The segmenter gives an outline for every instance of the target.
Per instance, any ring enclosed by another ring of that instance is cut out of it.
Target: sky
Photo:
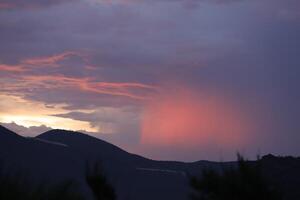
[[[81,131],[117,145],[130,152],[142,155],[152,159],[189,161],[204,160],[234,160],[237,151],[252,159],[258,154],[300,155],[300,127],[299,123],[300,107],[300,78],[300,0],[96,0],[0,0],[0,123],[25,136],[35,136],[50,129],[61,129]]]

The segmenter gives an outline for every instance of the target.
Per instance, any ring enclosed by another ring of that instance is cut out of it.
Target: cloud
[[[90,132],[95,132],[99,131],[95,128],[92,128],[88,122],[74,120],[60,117],[56,117],[53,115],[65,113],[69,110],[64,109],[65,104],[52,104],[48,105],[43,102],[39,102],[25,99],[18,96],[8,95],[1,93],[0,96],[0,122],[7,123],[15,123],[26,127],[35,126],[39,126],[44,125],[48,127],[61,129],[76,130],[84,130]]]
[[[0,40],[0,86],[1,94],[17,96],[25,100],[53,105],[64,103],[64,112],[55,113],[66,119],[77,118],[85,122],[85,127],[89,127],[90,122],[99,127],[104,125],[108,128],[124,126],[125,134],[121,134],[119,143],[127,143],[129,138],[135,141],[139,140],[139,123],[128,125],[129,114],[114,123],[108,121],[118,116],[119,112],[111,117],[97,110],[103,107],[112,107],[117,109],[129,106],[138,108],[132,113],[141,114],[145,104],[154,100],[157,95],[162,93],[163,84],[186,85],[200,92],[215,89],[221,97],[225,94],[240,104],[246,114],[256,115],[260,129],[251,134],[258,138],[248,147],[255,150],[265,148],[269,151],[286,152],[298,152],[299,125],[296,120],[299,115],[299,55],[300,49],[299,0],[260,0],[246,1],[188,0],[184,1],[176,0],[106,1],[97,5],[89,4],[96,1],[81,0],[75,3],[63,3],[52,1],[59,6],[41,1],[0,1],[4,7],[8,8],[10,2],[18,4],[18,10],[0,12],[1,35]],[[39,9],[33,12],[26,10],[25,2],[40,4],[39,8],[51,6],[51,9]],[[175,148],[165,153],[178,158],[180,153]],[[219,154],[213,149],[204,147],[203,151],[210,155]],[[200,151],[188,149],[184,151],[195,157]],[[148,154],[154,154],[155,149],[149,148]],[[88,109],[88,114],[84,111],[79,109]],[[158,148],[157,155],[163,150]]]
[[[22,81],[24,85],[23,86],[19,85],[19,87],[25,86],[32,89],[36,88],[40,90],[47,89],[52,89],[59,90],[60,88],[65,89],[78,90],[78,89],[82,92],[92,93],[99,94],[117,96],[125,97],[137,100],[145,100],[152,97],[151,96],[147,96],[147,92],[152,93],[157,91],[158,87],[153,86],[140,83],[121,83],[105,82],[101,82],[95,81],[87,77],[87,78],[83,77],[79,78],[71,77],[67,77],[62,75],[52,76],[42,75],[40,76],[27,76],[23,77]]]
[[[14,6],[14,5],[6,2],[2,2],[1,0],[0,5],[0,9],[7,9],[15,7]]]
[[[0,0],[0,10],[13,10],[17,9],[34,10],[42,8],[46,8],[55,5],[57,5],[65,3],[76,3],[76,2],[96,4],[103,4],[112,6],[113,5],[133,5],[149,3],[149,4],[166,3],[174,3],[184,5],[185,7],[189,7],[189,8],[198,6],[202,3],[225,4],[242,1],[243,0],[188,0],[184,1],[178,0],[41,0],[29,0],[25,1],[19,0]]]
[[[150,98],[149,94],[159,91],[158,87],[146,84],[135,82],[112,82],[98,81],[91,77],[80,77],[68,76],[61,74],[57,74],[57,70],[63,70],[63,67],[70,71],[70,67],[74,68],[73,63],[68,63],[74,57],[84,61],[83,65],[81,66],[81,70],[89,70],[84,68],[89,65],[89,56],[86,54],[74,51],[66,51],[62,53],[49,56],[38,57],[22,59],[17,65],[12,65],[4,64],[0,65],[0,71],[13,73],[11,79],[16,79],[14,83],[10,82],[8,84],[4,82],[5,88],[10,90],[13,93],[17,91],[22,91],[26,90],[31,92],[35,90],[51,89],[55,90],[64,89],[79,90],[83,92],[105,95],[117,96],[129,98],[137,100],[146,100]],[[54,68],[54,74],[49,73],[50,68]],[[14,72],[24,72],[23,74],[15,75]],[[48,70],[47,75],[44,75],[44,70]],[[78,63],[78,59],[74,61]],[[10,77],[5,76],[9,79]]]
[[[100,81],[96,79],[101,79],[103,78],[94,75],[98,68],[95,66],[90,65],[90,56],[86,53],[82,53],[78,51],[65,51],[58,54],[47,56],[42,56],[30,58],[25,58],[14,65],[4,64],[0,65],[0,76],[4,77],[0,81],[3,86],[0,90],[8,94],[23,96],[33,100],[47,101],[49,104],[53,103],[49,97],[49,93],[51,93],[56,102],[65,103],[70,105],[74,105],[74,98],[66,98],[66,96],[62,96],[61,93],[70,94],[74,93],[74,95],[79,94],[76,98],[83,102],[88,99],[93,101],[97,105],[101,105],[102,101],[113,102],[112,98],[121,99],[128,98],[126,99],[133,101],[144,101],[151,98],[151,94],[159,91],[159,87],[153,85],[136,82],[118,82]],[[38,93],[47,95],[41,99],[42,95],[37,95]],[[74,74],[77,69],[78,71],[78,75]],[[125,104],[130,101],[124,101]],[[83,76],[86,72],[87,76]],[[89,106],[88,102],[85,106]]]
[[[44,125],[38,126],[33,126],[27,127],[19,125],[13,122],[11,123],[1,123],[0,121],[0,125],[4,126],[9,129],[13,131],[18,134],[29,137],[34,137],[49,130],[51,130],[51,128]]]
[[[27,1],[19,0],[0,0],[0,10],[3,9],[36,9],[50,6],[63,3],[70,2],[74,2],[77,0],[25,0]]]
[[[153,94],[159,92],[159,87],[140,83],[109,82],[97,81],[87,77],[69,77],[61,75],[39,75],[37,76],[29,75],[23,76],[16,76],[8,78],[3,78],[0,82],[3,87],[0,90],[5,94],[21,96],[27,99],[42,102],[49,104],[66,104],[65,108],[71,109],[90,108],[101,106],[114,106],[135,105],[151,99]]]
[[[31,58],[27,59],[21,61],[21,65],[29,66],[48,67],[60,67],[59,62],[64,61],[70,58],[75,57],[79,57],[79,58],[84,60],[84,61],[88,62],[88,60],[87,55],[79,52],[73,51],[65,51],[65,52],[58,54],[50,56],[40,57]]]
[[[0,64],[0,71],[3,72],[13,72],[11,73],[18,72],[23,72],[27,70],[22,66],[20,65],[12,65]]]
[[[88,55],[80,52],[72,51],[66,51],[59,54],[52,55],[48,56],[29,58],[28,58],[22,60],[18,63],[14,65],[6,64],[0,64],[0,71],[13,73],[16,72],[32,72],[37,70],[38,69],[44,70],[46,68],[59,68],[63,67],[64,62],[66,62],[68,66],[68,61],[72,60],[72,58],[79,58],[79,59],[84,61],[84,63],[88,63]]]
[[[237,2],[242,1],[244,0],[184,0],[186,1],[178,0],[88,0],[89,2],[98,3],[108,4],[112,5],[119,4],[128,5],[132,4],[151,3],[158,3],[163,2],[172,3],[176,3],[191,4],[195,5],[199,3],[207,2],[208,3],[212,3],[223,4]]]
[[[71,112],[60,114],[54,116],[59,117],[67,118],[75,120],[88,122],[91,126],[98,129],[100,133],[88,133],[90,134],[113,143],[127,150],[132,151],[136,151],[140,143],[140,114],[139,107],[132,106],[130,107],[123,107],[119,108],[111,107],[100,107],[90,112]]]

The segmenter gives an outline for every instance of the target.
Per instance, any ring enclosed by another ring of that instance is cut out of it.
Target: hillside
[[[31,180],[38,182],[46,180],[54,183],[63,180],[72,179],[80,183],[81,187],[88,199],[90,196],[84,181],[85,169],[87,163],[101,163],[104,173],[117,192],[118,199],[125,200],[129,199],[134,200],[150,200],[154,199],[161,200],[167,199],[180,200],[188,199],[189,190],[189,177],[193,175],[200,175],[203,169],[214,169],[221,171],[222,169],[235,166],[236,162],[227,162],[223,163],[204,161],[200,161],[192,163],[188,163],[172,161],[157,161],[148,159],[141,156],[129,153],[114,145],[94,137],[82,133],[60,130],[52,130],[44,133],[34,138],[25,138],[9,130],[4,127],[0,126],[0,160],[5,162],[5,165],[16,171],[20,170],[25,171]],[[286,194],[287,199],[294,199],[300,197],[298,189],[300,182],[300,159],[289,157],[277,157],[270,155],[262,157],[261,161],[263,172],[270,180],[283,189]]]

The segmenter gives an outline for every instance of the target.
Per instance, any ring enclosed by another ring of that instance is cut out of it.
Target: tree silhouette
[[[75,192],[76,186],[77,186],[74,181],[65,181],[59,184],[55,185],[47,185],[45,184],[35,185],[29,182],[27,178],[23,174],[25,173],[17,172],[13,172],[12,170],[8,171],[4,168],[3,162],[0,162],[0,199],[3,200],[83,200],[83,197],[79,194]]]
[[[99,163],[97,163],[91,166],[88,163],[87,166],[86,177],[86,181],[93,194],[95,199],[98,200],[115,200],[116,198],[116,196],[114,190],[111,185],[110,186],[107,180],[103,175],[103,171]]]
[[[238,164],[237,168],[224,169],[221,173],[219,173],[213,170],[204,170],[201,178],[192,177],[190,181],[193,191],[190,196],[192,200],[282,200],[281,194],[268,183],[263,176],[261,172],[260,160],[259,159],[255,162],[245,161],[243,157],[238,154]]]
[[[61,183],[54,185],[41,184],[36,186],[29,182],[27,178],[20,172],[15,173],[11,169],[8,171],[4,169],[3,162],[0,161],[0,200],[84,200],[85,198],[80,194],[76,192],[78,185],[75,181],[65,181]],[[115,200],[116,198],[113,188],[109,185],[106,179],[99,169],[101,169],[99,163],[86,169],[86,182],[93,194],[96,200]]]

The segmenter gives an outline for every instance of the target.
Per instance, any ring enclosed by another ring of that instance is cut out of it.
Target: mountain
[[[24,169],[32,181],[40,182],[46,179],[49,182],[56,182],[69,179],[76,180],[81,186],[81,188],[86,194],[88,200],[90,195],[85,183],[85,170],[87,163],[96,163],[100,162],[104,172],[108,179],[115,189],[119,200],[154,200],[152,199],[161,200],[169,199],[176,200],[186,200],[190,191],[188,182],[191,175],[200,175],[203,169],[212,168],[220,171],[227,167],[236,167],[236,162],[227,162],[221,163],[217,162],[201,161],[190,163],[171,161],[157,161],[148,159],[141,156],[129,153],[114,145],[94,137],[82,133],[62,130],[52,130],[44,133],[34,138],[25,138],[9,130],[4,127],[0,126],[0,161],[4,160],[10,169]],[[262,162],[263,173],[278,185],[282,187],[288,195],[288,199],[300,199],[298,188],[300,184],[300,162],[299,158],[286,158],[268,155],[262,158]]]
[[[20,136],[6,128],[0,125],[0,137],[2,141],[3,145],[7,145],[7,147],[10,143],[11,142],[21,141],[24,138]],[[7,144],[4,144],[4,140],[5,142]]]
[[[13,168],[17,170],[20,168],[25,170],[30,174],[34,174],[33,178],[37,178],[41,177],[49,179],[49,181],[55,181],[69,177],[73,177],[73,174],[76,174],[81,167],[81,160],[78,158],[65,147],[60,145],[50,143],[42,142],[33,138],[27,138],[20,136],[13,132],[7,129],[0,125],[0,160],[4,160],[6,164]],[[68,169],[64,169],[69,166],[71,167]]]
[[[115,188],[120,199],[176,199],[186,199],[188,191],[188,180],[186,176],[187,170],[198,172],[200,171],[200,165],[192,165],[188,166],[186,163],[178,162],[173,162],[155,161],[133,154],[127,152],[111,144],[91,136],[77,132],[60,130],[51,130],[36,137],[35,139],[49,141],[61,144],[65,144],[71,152],[87,161],[94,162],[100,161],[105,171]]]
[[[129,153],[113,145],[99,139],[81,133],[61,130],[52,130],[42,134],[34,138],[28,138],[22,137],[10,131],[3,127],[0,127],[0,160],[4,160],[11,167],[15,169],[25,169],[27,174],[30,175],[32,180],[44,180],[56,182],[65,179],[73,179],[83,184],[85,169],[87,162],[95,163],[100,161],[106,175],[116,190],[119,199],[150,199],[186,199],[188,191],[187,179],[185,175],[187,167],[185,163],[177,162],[165,162],[149,160],[140,156]],[[8,133],[11,137],[9,142],[2,139],[7,137]],[[191,169],[196,168],[191,165]]]

